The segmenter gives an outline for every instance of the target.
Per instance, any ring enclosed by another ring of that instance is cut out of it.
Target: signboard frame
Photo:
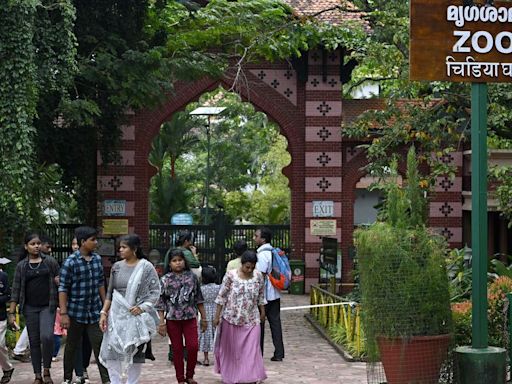
[[[103,235],[123,235],[128,234],[129,228],[129,219],[103,219],[102,221]]]
[[[421,80],[463,82],[512,82],[512,2],[497,1],[492,5],[485,5],[485,1],[478,1],[473,5],[463,5],[462,0],[410,0],[410,80]]]
[[[107,217],[118,216],[125,216],[126,214],[126,200],[104,200],[102,206],[102,212],[103,216]]]
[[[313,219],[310,222],[310,234],[314,236],[336,236],[337,224],[336,219],[323,219],[319,220]]]
[[[334,201],[313,201],[312,204],[312,213],[313,217],[333,217],[334,215]]]

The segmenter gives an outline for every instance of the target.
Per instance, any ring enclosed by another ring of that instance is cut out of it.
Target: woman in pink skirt
[[[223,384],[254,383],[268,378],[263,365],[263,360],[260,347],[260,322],[265,320],[264,299],[265,284],[263,276],[255,267],[258,258],[254,251],[245,251],[242,256],[240,267],[226,273],[219,293],[215,301],[217,306],[213,325],[218,326],[215,344],[215,371],[221,374]]]

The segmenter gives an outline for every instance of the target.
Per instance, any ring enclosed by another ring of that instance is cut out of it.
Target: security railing
[[[329,292],[318,285],[311,285],[310,298],[311,305],[320,305],[310,309],[310,314],[321,326],[325,328],[332,340],[338,344],[342,345],[347,352],[355,358],[363,358],[366,353],[365,340],[361,325],[360,308],[358,303],[346,301],[341,297]]]

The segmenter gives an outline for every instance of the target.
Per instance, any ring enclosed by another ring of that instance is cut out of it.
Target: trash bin
[[[304,294],[305,288],[305,265],[304,261],[300,260],[289,260],[292,275],[291,280],[289,291],[289,293],[293,294],[300,295]]]

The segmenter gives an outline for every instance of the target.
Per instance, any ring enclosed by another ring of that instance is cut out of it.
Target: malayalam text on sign
[[[410,0],[410,80],[452,81],[469,82],[512,82],[512,2],[496,2],[492,5],[486,5],[483,1],[479,2],[475,1],[475,5],[463,5],[462,0]]]

